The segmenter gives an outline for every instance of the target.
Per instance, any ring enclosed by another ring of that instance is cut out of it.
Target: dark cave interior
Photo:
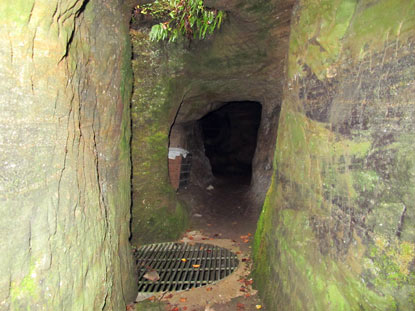
[[[213,175],[218,178],[230,178],[234,177],[241,178],[249,183],[252,173],[252,160],[256,149],[258,130],[261,120],[261,113],[262,107],[259,102],[242,101],[240,102],[231,102],[227,103],[218,109],[207,114],[198,121],[202,132],[203,141],[206,155],[210,162]]]

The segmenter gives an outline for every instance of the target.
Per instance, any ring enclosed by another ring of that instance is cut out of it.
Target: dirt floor
[[[140,302],[127,306],[127,310],[160,311],[241,311],[266,310],[256,292],[252,287],[251,270],[251,242],[255,231],[258,215],[252,211],[259,210],[252,206],[247,195],[249,186],[244,178],[217,179],[206,189],[191,186],[179,191],[179,198],[192,207],[192,218],[190,230],[181,238],[181,242],[192,243],[208,243],[227,248],[237,254],[240,264],[236,271],[226,278],[214,284],[185,291],[164,293],[157,293],[152,296],[139,294],[137,298]]]

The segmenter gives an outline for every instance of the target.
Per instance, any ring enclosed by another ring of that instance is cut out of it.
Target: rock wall
[[[211,181],[210,167],[202,149],[203,145],[200,140],[200,130],[196,125],[196,121],[208,113],[231,101],[259,101],[262,105],[262,121],[259,129],[257,149],[253,163],[253,178],[250,195],[258,207],[262,204],[271,179],[272,171],[272,160],[283,86],[282,79],[288,40],[290,18],[293,1],[265,1],[259,5],[246,0],[225,1],[221,0],[205,2],[208,6],[226,10],[228,15],[221,29],[208,39],[200,41],[169,43],[149,43],[146,27],[140,26],[131,31],[134,49],[133,65],[135,74],[135,85],[132,106],[133,129],[132,150],[133,172],[133,203],[132,238],[133,244],[173,239],[186,227],[188,211],[177,201],[176,196],[168,182],[167,161],[170,127],[174,124],[176,128],[185,129],[181,133],[187,137],[187,143],[193,154],[194,172],[192,176],[192,183],[203,187]]]
[[[128,23],[122,1],[42,0],[4,0],[0,4],[0,202],[0,310],[125,310],[125,302],[133,298],[135,287],[128,241],[130,213],[129,106],[132,80],[130,60],[131,52],[128,34]]]
[[[188,218],[188,212],[185,206],[177,200],[176,193],[169,183],[168,172],[168,151],[170,127],[174,121],[177,110],[181,104],[184,92],[184,80],[178,77],[182,77],[184,49],[179,45],[173,45],[151,42],[148,37],[149,30],[146,26],[130,30],[133,46],[134,91],[132,99],[132,159],[133,169],[132,188],[133,192],[132,223],[132,245],[138,245],[153,242],[172,240],[176,239],[187,226]]]
[[[255,239],[255,280],[270,310],[275,310],[282,306],[286,310],[413,310],[415,306],[415,208],[414,204],[415,188],[415,100],[415,2],[397,0],[363,1],[346,0],[328,1],[300,0],[293,14],[285,88],[279,125],[273,179],[260,219]]]
[[[220,107],[226,102],[239,101],[261,102],[262,108],[261,122],[258,132],[257,146],[253,162],[253,173],[249,195],[253,203],[252,209],[259,208],[262,204],[271,181],[272,171],[272,164],[279,113],[282,100],[283,82],[283,76],[288,46],[288,41],[291,13],[294,1],[283,1],[279,0],[267,1],[234,0],[230,1],[218,0],[207,0],[205,5],[227,11],[227,16],[222,28],[209,39],[193,43],[185,64],[186,74],[189,80],[186,97],[175,122],[186,122],[199,119],[209,112]]]

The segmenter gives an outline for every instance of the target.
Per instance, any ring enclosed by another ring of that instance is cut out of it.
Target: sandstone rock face
[[[221,29],[208,39],[203,41],[181,42],[173,44],[148,42],[148,30],[141,27],[131,31],[134,50],[133,62],[135,83],[132,107],[133,214],[132,227],[132,242],[136,244],[152,241],[173,239],[185,228],[187,211],[177,202],[175,194],[168,183],[167,162],[167,150],[169,143],[169,134],[186,138],[187,147],[193,153],[193,164],[192,183],[206,187],[213,177],[208,160],[204,154],[200,130],[197,126],[197,120],[228,102],[237,101],[247,101],[260,102],[262,106],[262,118],[259,130],[256,152],[253,161],[253,174],[250,194],[257,206],[262,204],[271,179],[275,139],[282,96],[285,59],[288,47],[288,40],[291,10],[294,1],[275,1],[258,4],[247,0],[221,1],[206,1],[206,5],[227,10],[228,17]]]
[[[132,263],[128,241],[129,234],[130,180],[129,145],[129,105],[131,89],[130,46],[128,34],[128,19],[124,18],[122,1],[41,0],[7,1],[0,2],[0,206],[0,310],[125,310],[125,300],[130,300],[135,288],[131,273]]]
[[[408,1],[325,1],[303,0],[296,6],[292,20],[287,72],[277,140],[275,167],[272,185],[262,212],[255,241],[256,281],[270,309],[275,310],[282,306],[287,310],[413,310],[415,306],[415,211],[414,207],[415,171],[414,153],[415,139],[415,55],[415,3]]]
[[[161,237],[165,239],[172,238],[183,226],[186,212],[177,206],[176,199],[167,182],[167,149],[170,126],[175,125],[172,132],[191,137],[195,121],[229,101],[258,101],[264,106],[253,167],[251,195],[261,202],[272,180],[258,225],[254,248],[256,282],[271,311],[281,308],[289,310],[412,310],[415,304],[414,271],[415,250],[414,239],[414,119],[415,67],[414,63],[415,11],[413,2],[397,0],[364,1],[346,0],[300,0],[292,11],[294,1],[235,1],[209,0],[206,5],[228,11],[227,20],[220,31],[206,41],[187,44],[151,44],[138,30],[136,69],[138,85],[142,87],[133,106],[133,124],[134,198],[133,217],[144,220],[137,226],[138,242]],[[200,137],[188,144],[200,147]],[[152,232],[147,237],[141,232]],[[163,235],[164,228],[171,228]]]
[[[205,41],[194,42],[186,59],[185,67],[188,80],[186,87],[187,92],[177,116],[176,123],[184,123],[199,119],[209,112],[220,107],[226,102],[241,101],[261,102],[262,108],[261,123],[258,132],[257,145],[252,165],[252,178],[250,190],[250,196],[255,205],[261,206],[271,180],[275,141],[282,96],[284,71],[287,52],[291,13],[294,1],[266,1],[258,2],[242,0],[228,1],[217,0],[215,1],[206,1],[206,5],[225,10],[227,14],[227,19],[222,28],[209,39]]]
[[[133,192],[132,223],[132,245],[138,245],[151,242],[175,240],[185,228],[188,220],[187,209],[176,199],[176,193],[170,185],[168,175],[168,157],[169,131],[177,110],[181,103],[184,87],[183,80],[176,77],[182,76],[184,50],[179,46],[170,46],[163,43],[156,43],[149,41],[148,35],[149,29],[141,28],[130,30],[133,48],[134,91],[131,104],[132,128],[131,154],[133,169],[132,188]]]

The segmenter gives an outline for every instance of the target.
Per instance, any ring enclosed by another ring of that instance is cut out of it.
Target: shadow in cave
[[[236,185],[243,184],[249,184],[252,176],[252,160],[255,152],[259,125],[261,120],[261,105],[257,102],[231,102],[216,110],[209,113],[199,120],[206,155],[210,162],[212,168],[212,172],[215,177]]]
[[[252,161],[256,150],[258,131],[260,125],[262,108],[261,104],[257,102],[241,101],[243,102],[230,102],[207,114],[196,122],[194,126],[199,134],[199,153],[202,148],[203,158],[209,168],[209,173],[194,166],[193,170],[197,180],[207,180],[211,176],[210,182],[204,187],[196,187],[191,183],[187,189],[179,191],[179,195],[192,207],[194,214],[200,215],[204,222],[211,224],[217,232],[228,229],[232,229],[229,225],[247,221],[251,223],[257,217],[247,217],[252,209],[249,190],[252,174]],[[194,160],[201,159],[196,150],[192,150],[194,154]]]

